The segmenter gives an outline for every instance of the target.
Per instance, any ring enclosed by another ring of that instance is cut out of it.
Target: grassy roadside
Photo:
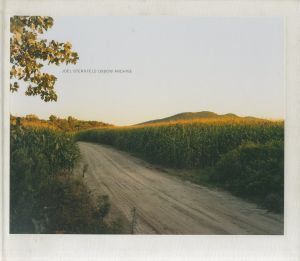
[[[258,204],[258,206],[276,213],[283,213],[284,205],[284,177],[283,142],[273,142],[265,144],[255,144],[251,143],[242,145],[226,154],[222,156],[215,166],[199,169],[163,169],[170,175],[176,176],[183,180],[208,187],[224,189],[248,201]]]
[[[117,221],[108,222],[106,218],[110,210],[110,203],[108,197],[101,197],[95,201],[91,197],[90,193],[80,177],[73,175],[73,169],[80,156],[79,149],[72,136],[63,132],[52,130],[48,128],[32,128],[17,126],[11,126],[10,171],[10,233],[17,234],[45,233],[50,234],[54,233],[79,234],[118,234],[122,233],[122,224]]]
[[[212,188],[218,188],[218,184],[210,180],[211,173],[213,170],[212,168],[200,169],[172,169],[158,168],[161,169],[168,174],[172,176],[175,176],[179,178],[184,181],[188,181],[195,184],[202,185]]]

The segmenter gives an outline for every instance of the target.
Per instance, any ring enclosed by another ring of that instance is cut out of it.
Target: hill
[[[153,120],[145,122],[138,124],[139,125],[151,124],[156,123],[167,122],[185,120],[205,119],[219,119],[223,118],[244,119],[258,119],[254,117],[241,117],[232,113],[222,114],[217,114],[213,112],[207,111],[202,111],[200,112],[188,112],[180,113],[175,115],[160,119]]]

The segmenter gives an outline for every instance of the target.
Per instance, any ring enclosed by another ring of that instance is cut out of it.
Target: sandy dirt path
[[[254,204],[248,203],[226,192],[208,188],[183,181],[176,177],[169,175],[149,164],[124,152],[119,151],[107,146],[83,142],[78,142],[82,155],[82,159],[76,171],[80,171],[85,164],[89,164],[84,179],[87,185],[94,195],[107,194],[114,208],[118,210],[130,223],[132,219],[132,209],[136,207],[136,220],[134,228],[134,234],[283,234],[283,216],[269,213],[264,210],[260,209]]]

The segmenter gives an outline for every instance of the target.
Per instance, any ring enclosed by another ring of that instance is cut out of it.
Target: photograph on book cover
[[[10,19],[11,40],[10,67],[10,124],[10,233],[151,234],[283,234],[284,172],[284,50],[283,18],[275,17],[234,18],[158,17],[78,17],[14,16]]]
[[[253,236],[252,240],[273,238],[277,243],[288,238],[286,222],[287,216],[287,194],[294,190],[287,183],[292,163],[288,160],[291,128],[294,118],[290,113],[293,100],[287,105],[288,95],[296,95],[292,87],[287,86],[287,59],[290,53],[287,47],[287,14],[261,15],[180,15],[165,11],[144,15],[140,10],[137,14],[109,13],[105,14],[38,12],[7,12],[6,17],[9,48],[9,61],[7,69],[9,87],[5,97],[9,100],[6,119],[9,130],[8,202],[6,226],[9,237],[30,235],[43,236],[107,236],[152,235],[189,235],[202,236],[204,241],[213,235],[222,239],[222,235]]]

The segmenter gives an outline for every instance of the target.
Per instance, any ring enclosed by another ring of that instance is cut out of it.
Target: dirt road
[[[258,209],[256,205],[248,203],[235,197],[228,193],[185,182],[176,177],[169,175],[149,164],[128,154],[106,146],[83,142],[79,142],[80,149],[82,154],[82,161],[76,170],[80,171],[85,164],[89,164],[84,179],[93,195],[108,194],[114,208],[125,216],[130,223],[132,219],[132,209],[136,208],[136,221],[134,227],[134,234],[283,234],[283,216],[268,213],[264,210]]]

